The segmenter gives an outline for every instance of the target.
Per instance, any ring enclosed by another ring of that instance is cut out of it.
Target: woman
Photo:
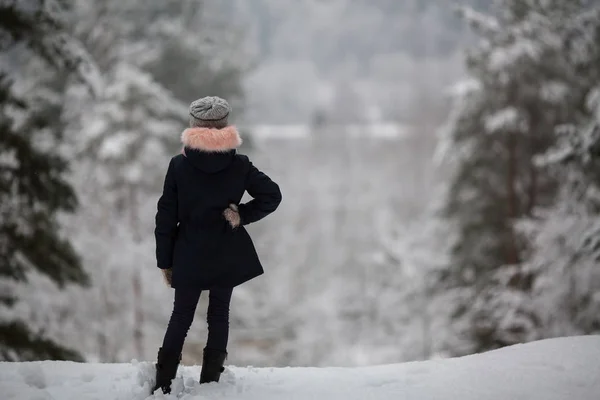
[[[229,306],[233,288],[264,273],[251,239],[244,226],[257,221],[274,212],[282,200],[278,185],[251,163],[247,157],[235,153],[242,141],[236,129],[227,123],[231,108],[226,101],[217,97],[205,97],[192,103],[190,107],[190,128],[185,130],[181,137],[184,148],[181,154],[172,158],[167,171],[162,195],[158,201],[155,230],[157,263],[169,285],[175,289],[174,307],[158,357],[156,368],[156,384],[153,391],[159,388],[168,393],[179,364],[184,341],[192,321],[200,295],[203,290],[209,290],[209,302],[207,315],[208,339],[204,349],[200,383],[218,382],[226,358],[229,327]],[[243,195],[247,191],[253,198],[250,202],[240,204]]]

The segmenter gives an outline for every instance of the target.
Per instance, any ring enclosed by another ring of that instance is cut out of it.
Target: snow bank
[[[546,340],[507,348],[483,354],[453,359],[359,368],[285,368],[281,369],[229,367],[219,383],[200,386],[197,381],[201,369],[197,366],[180,368],[174,387],[179,396],[148,395],[154,370],[151,362],[134,362],[130,364],[81,364],[66,362],[0,363],[0,395],[1,399],[36,400],[48,399],[65,400],[121,400],[164,399],[207,400],[213,399],[258,400],[318,399],[335,400],[369,399],[468,400],[598,400],[600,396],[600,335]]]

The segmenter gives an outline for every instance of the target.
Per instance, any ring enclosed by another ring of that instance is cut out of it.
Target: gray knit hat
[[[228,116],[231,111],[231,108],[227,101],[221,98],[214,96],[209,96],[196,100],[191,103],[189,110],[190,118],[190,125],[194,127],[223,128],[228,125]]]

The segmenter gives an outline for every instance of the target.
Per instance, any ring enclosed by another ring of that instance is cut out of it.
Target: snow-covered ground
[[[201,368],[185,366],[179,369],[174,389],[179,392],[179,396],[148,395],[155,370],[151,362],[134,362],[130,364],[82,364],[65,362],[0,363],[0,398],[4,400],[71,400],[114,400],[171,399],[201,400],[220,399],[274,400],[311,399],[341,400],[364,399],[429,400],[600,400],[600,335],[546,340],[507,348],[483,354],[460,358],[361,368],[286,368],[282,369],[229,367],[219,383],[200,386],[197,382]]]

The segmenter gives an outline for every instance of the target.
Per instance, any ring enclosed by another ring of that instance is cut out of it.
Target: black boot
[[[152,391],[152,393],[160,388],[164,394],[170,393],[172,380],[175,378],[178,366],[181,360],[181,354],[176,354],[170,353],[161,348],[159,348],[158,357],[156,365],[156,383]]]
[[[227,356],[227,352],[205,348],[204,350],[200,381],[201,384],[211,382],[218,382],[221,374],[224,370],[224,363]]]

